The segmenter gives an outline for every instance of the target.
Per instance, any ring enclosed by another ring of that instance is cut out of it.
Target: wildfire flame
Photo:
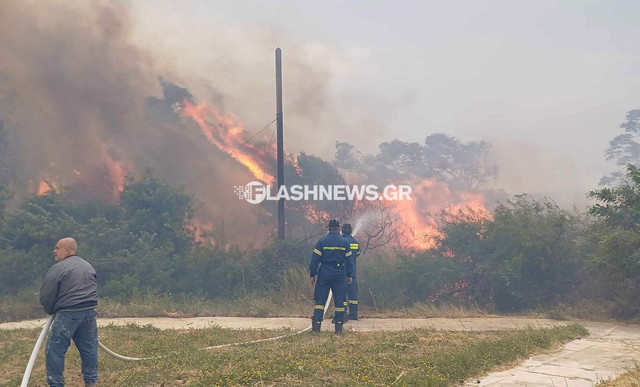
[[[330,214],[326,211],[314,208],[312,204],[303,204],[302,207],[304,211],[306,219],[311,223],[317,224],[318,223],[326,223],[330,218]]]
[[[58,189],[55,183],[52,183],[46,180],[41,180],[39,183],[37,191],[37,195],[39,196],[44,195],[52,191],[58,191]]]
[[[193,231],[195,240],[198,242],[215,246],[215,239],[213,239],[211,235],[214,230],[214,226],[212,222],[208,222],[200,219],[192,219],[192,223],[188,227]]]
[[[185,100],[179,115],[184,118],[190,118],[197,123],[201,131],[208,141],[219,149],[232,157],[248,169],[255,178],[271,185],[276,179],[261,166],[261,162],[254,157],[263,156],[271,155],[271,159],[275,153],[273,146],[260,149],[248,143],[243,134],[244,129],[241,124],[237,123],[235,119],[220,112],[215,108],[204,104],[195,105],[187,100]],[[218,124],[215,126],[209,122],[212,120]]]
[[[99,159],[96,165],[85,165],[82,167],[74,168],[71,172],[65,173],[58,170],[58,172],[52,172],[57,169],[55,164],[50,165],[49,169],[43,173],[45,177],[41,178],[37,186],[31,186],[30,191],[35,192],[39,195],[43,195],[52,191],[59,192],[61,187],[70,188],[79,192],[84,192],[84,194],[98,195],[115,201],[123,190],[126,180],[127,171],[132,170],[126,162],[116,160],[110,155],[108,145],[104,143],[99,143],[97,154]]]
[[[118,198],[120,193],[124,190],[125,181],[126,181],[127,170],[131,170],[132,168],[128,168],[125,162],[114,160],[108,151],[107,145],[101,142],[101,157],[104,164],[107,169],[108,179],[111,183],[110,192],[112,198],[114,199]],[[77,177],[81,176],[79,172],[74,169],[74,172]]]
[[[451,211],[464,213],[471,212],[477,216],[488,217],[490,212],[484,207],[484,197],[482,193],[466,192],[452,192],[447,184],[433,180],[426,180],[413,187],[411,194],[411,200],[401,200],[393,202],[397,212],[408,231],[407,244],[411,247],[422,250],[437,248],[437,239],[443,236],[439,230],[437,222],[434,216],[440,213],[444,208]]]

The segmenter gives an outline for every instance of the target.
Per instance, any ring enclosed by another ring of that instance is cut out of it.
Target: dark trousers
[[[354,276],[351,284],[347,284],[347,294],[349,310],[349,314],[350,318],[352,317],[357,318],[358,314],[358,286],[356,277]]]
[[[335,320],[342,323],[344,320],[346,297],[346,276],[344,270],[331,270],[321,267],[318,276],[314,292],[314,298],[315,304],[313,316],[313,321],[322,321],[323,317],[325,304],[328,298],[329,290],[333,293],[335,309]]]
[[[82,373],[85,384],[95,384],[98,379],[98,341],[96,317],[98,313],[92,309],[80,311],[58,311],[53,322],[46,347],[46,371],[48,384],[53,387],[64,386],[64,380],[63,376],[65,361],[65,356],[72,339],[80,354],[82,365]]]

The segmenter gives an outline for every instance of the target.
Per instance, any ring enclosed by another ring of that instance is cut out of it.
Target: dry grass
[[[299,274],[292,274],[289,279],[285,276],[282,291],[268,293],[266,292],[243,295],[234,300],[209,299],[194,296],[151,293],[139,295],[126,299],[101,298],[99,302],[100,316],[105,317],[155,317],[159,316],[180,317],[211,316],[281,317],[285,316],[302,317],[310,317],[313,311],[313,290],[304,276],[304,285],[297,280]],[[394,310],[375,309],[365,304],[360,304],[360,315],[365,318],[388,318],[392,317],[415,318],[446,317],[451,318],[488,316],[488,314],[477,308],[466,308],[453,305],[435,306],[417,302],[413,307]],[[23,293],[19,297],[0,296],[0,322],[39,318],[45,317],[38,300],[37,293]],[[332,314],[331,308],[328,312]]]
[[[640,386],[640,365],[636,365],[636,367],[621,375],[614,379],[606,381],[601,382],[596,385],[599,387],[635,387]]]
[[[239,331],[217,328],[180,331],[163,331],[150,327],[125,326],[119,327],[112,326],[100,329],[100,340],[117,352],[132,356],[147,356],[169,352],[173,356],[162,359],[132,363],[119,360],[100,354],[100,384],[111,386],[176,386],[253,385],[292,386],[356,385],[451,386],[504,364],[511,364],[541,351],[558,347],[562,344],[587,333],[579,324],[540,330],[528,329],[516,331],[472,332],[439,332],[423,329],[394,332],[347,333],[339,337],[331,333],[294,335],[280,340],[242,346],[203,351],[197,349],[207,346],[276,336],[288,331],[243,330]],[[17,386],[39,331],[24,330],[0,331],[0,385]],[[65,373],[68,385],[81,385],[80,363],[77,351],[72,348],[67,356],[67,369]],[[41,352],[33,374],[32,385],[44,385],[44,362]]]

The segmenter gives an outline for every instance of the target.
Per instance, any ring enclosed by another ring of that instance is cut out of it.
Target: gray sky
[[[637,26],[640,1],[332,1],[271,0],[267,1],[139,0],[133,3],[136,24],[135,41],[150,50],[167,69],[167,77],[186,86],[202,99],[209,95],[221,96],[226,109],[243,119],[251,133],[260,129],[274,117],[274,48],[283,48],[286,146],[290,152],[307,151],[331,160],[336,140],[348,141],[364,152],[374,152],[380,142],[395,139],[421,142],[431,133],[443,132],[465,141],[488,140],[493,146],[500,173],[498,186],[512,193],[546,193],[563,205],[585,204],[584,194],[616,166],[604,160],[604,152],[629,110],[640,107],[640,30]]]

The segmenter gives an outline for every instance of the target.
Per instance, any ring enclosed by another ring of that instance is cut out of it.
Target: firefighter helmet
[[[351,235],[352,231],[352,227],[351,224],[347,223],[344,223],[342,226],[342,234],[345,235]]]
[[[340,228],[340,224],[338,220],[334,219],[333,219],[329,221],[328,226],[329,229],[338,229]]]

